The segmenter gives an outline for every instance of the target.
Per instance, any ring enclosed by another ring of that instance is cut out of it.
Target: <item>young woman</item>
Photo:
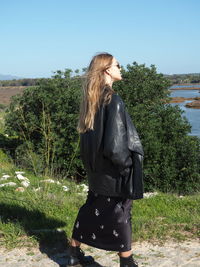
[[[141,144],[136,131],[124,106],[122,99],[116,94],[112,88],[113,82],[121,80],[120,66],[116,59],[110,54],[106,53],[102,53],[93,57],[87,71],[79,119],[78,128],[81,140],[81,157],[87,173],[89,188],[88,196],[86,202],[80,209],[74,225],[70,250],[69,265],[74,267],[77,263],[90,264],[95,260],[91,257],[86,257],[80,248],[81,242],[97,248],[112,251],[117,251],[120,258],[120,267],[138,267],[132,256],[131,249],[131,212],[132,199],[143,198],[143,188],[141,170],[141,164],[143,153]],[[134,160],[133,153],[139,155]]]

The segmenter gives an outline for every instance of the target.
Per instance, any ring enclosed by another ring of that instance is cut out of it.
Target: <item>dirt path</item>
[[[163,245],[155,244],[147,243],[149,242],[135,243],[133,245],[133,252],[137,261],[138,261],[139,267],[200,267],[200,245],[199,240],[192,240],[178,243],[176,242],[167,242]],[[37,248],[32,248],[14,249],[10,251],[0,248],[0,266],[5,267],[51,267],[67,267],[67,251],[52,253],[43,253]],[[92,248],[84,245],[82,247],[86,253],[86,255],[91,255],[95,257],[96,263],[89,267],[105,266],[104,267],[119,267],[118,256],[114,253]]]

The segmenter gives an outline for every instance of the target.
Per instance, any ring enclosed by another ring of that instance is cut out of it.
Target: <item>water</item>
[[[199,136],[200,138],[200,109],[186,108],[185,105],[187,103],[192,102],[188,100],[181,103],[174,103],[170,104],[173,106],[177,105],[184,111],[183,116],[185,116],[187,118],[191,125],[192,126],[191,133],[190,135]],[[196,97],[196,96],[200,97],[200,95],[199,90],[173,90],[171,93],[171,97],[188,97],[186,98],[192,97]]]
[[[191,87],[196,88],[194,87],[200,88],[200,84],[196,84],[192,85],[174,85],[169,88],[183,88],[184,87],[185,88],[190,88]]]
[[[193,97],[200,97],[200,95],[199,90],[174,90],[171,92],[171,96],[174,97],[184,97],[188,98]]]

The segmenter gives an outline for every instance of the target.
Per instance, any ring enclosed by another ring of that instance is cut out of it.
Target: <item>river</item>
[[[184,111],[183,116],[185,116],[188,120],[190,123],[192,127],[190,135],[192,135],[200,137],[200,109],[186,108],[185,105],[187,103],[192,102],[188,100],[187,101],[179,103],[173,103],[171,104],[172,106],[177,105]],[[194,97],[200,97],[200,95],[199,90],[172,90],[171,93],[171,97],[183,97],[187,98]]]

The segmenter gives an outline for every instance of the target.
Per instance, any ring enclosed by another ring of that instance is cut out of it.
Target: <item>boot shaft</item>
[[[134,260],[132,255],[128,257],[120,257],[120,267],[139,267],[135,260]]]

